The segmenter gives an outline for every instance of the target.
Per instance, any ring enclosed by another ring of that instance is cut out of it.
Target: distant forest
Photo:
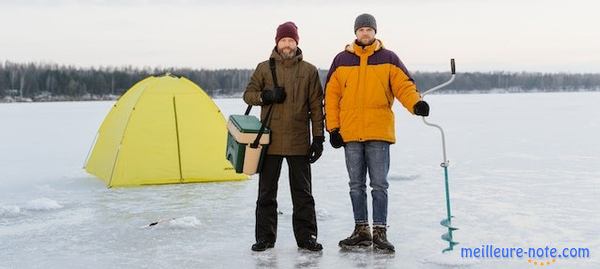
[[[137,82],[151,75],[159,76],[168,73],[179,76],[183,76],[193,81],[209,94],[214,97],[231,96],[240,96],[244,89],[253,71],[249,69],[224,69],[214,70],[179,68],[151,68],[117,67],[83,68],[53,64],[35,63],[14,63],[6,61],[0,64],[0,100],[9,101],[13,100],[44,101],[69,100],[91,100],[114,99],[122,94]],[[587,91],[600,91],[600,74],[544,73],[520,72],[472,72],[462,73],[460,70],[454,83],[440,92],[461,93],[518,92]],[[419,89],[425,90],[445,81],[450,77],[448,72],[417,72],[411,73]],[[319,70],[321,79],[324,84],[327,74],[327,70]]]

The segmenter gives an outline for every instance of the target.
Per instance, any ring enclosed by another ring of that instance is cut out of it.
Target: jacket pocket
[[[393,96],[391,96],[391,92],[388,87],[385,86],[378,76],[374,75],[367,82],[367,89],[370,89],[365,96],[366,108],[383,108],[390,107],[393,101]]]

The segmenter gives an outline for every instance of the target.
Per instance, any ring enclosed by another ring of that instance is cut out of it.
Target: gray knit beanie
[[[362,27],[369,27],[374,29],[376,34],[377,30],[376,19],[372,15],[365,13],[360,15],[355,19],[354,28],[354,32],[355,34],[357,30]]]

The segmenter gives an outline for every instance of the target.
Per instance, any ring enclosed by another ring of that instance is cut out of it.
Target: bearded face
[[[375,40],[375,31],[373,28],[367,27],[360,27],[356,32],[356,37],[360,44],[364,45],[368,45],[372,44]]]
[[[297,50],[297,45],[296,41],[292,38],[287,37],[281,38],[277,44],[277,50],[280,55],[281,55],[283,59],[289,59],[293,58],[296,54]]]

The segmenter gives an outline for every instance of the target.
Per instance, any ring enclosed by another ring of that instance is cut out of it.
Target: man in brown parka
[[[293,206],[293,230],[299,248],[315,251],[322,251],[322,245],[317,242],[317,230],[314,201],[311,188],[311,174],[310,163],[314,163],[322,155],[324,138],[323,91],[316,67],[303,60],[302,51],[297,46],[299,38],[296,25],[292,22],[287,22],[278,26],[275,40],[276,46],[269,57],[274,60],[278,87],[275,87],[269,61],[259,63],[244,93],[243,99],[247,104],[261,106],[261,121],[265,121],[268,109],[272,106],[272,113],[269,126],[271,143],[268,148],[259,177],[259,191],[256,206],[256,243],[252,245],[252,251],[262,251],[275,246],[277,228],[277,187],[283,160],[285,158],[289,168],[289,177]],[[310,141],[311,123],[312,127],[312,145]]]

